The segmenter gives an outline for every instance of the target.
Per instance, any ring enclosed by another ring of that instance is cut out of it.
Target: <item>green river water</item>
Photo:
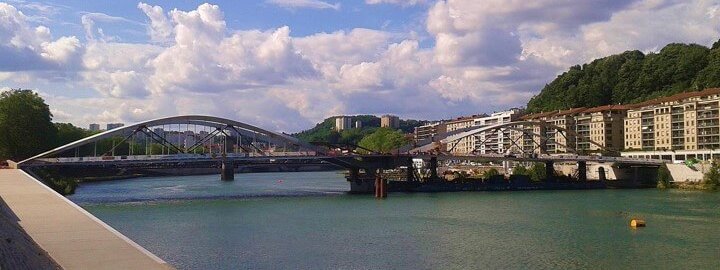
[[[383,201],[367,195],[347,195],[348,185],[337,172],[238,174],[234,182],[221,182],[218,175],[151,178],[84,184],[69,198],[152,252],[180,269],[596,269],[720,269],[720,192],[710,192],[669,190],[608,190],[434,193],[430,194],[392,194]],[[646,220],[647,228],[631,229],[628,224],[633,216]]]

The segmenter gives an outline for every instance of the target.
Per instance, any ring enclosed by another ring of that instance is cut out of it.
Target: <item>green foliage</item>
[[[658,168],[657,184],[657,188],[662,189],[669,188],[670,186],[670,182],[672,181],[672,177],[667,167],[663,165]]]
[[[57,130],[51,121],[52,117],[48,106],[40,96],[30,90],[25,90],[17,89],[4,92],[0,95],[0,159],[10,159],[19,160],[30,157],[34,155],[49,149],[55,141],[57,136]]]
[[[49,187],[57,192],[62,195],[73,195],[78,185],[78,181],[74,178],[62,176],[58,170],[54,169],[46,169],[35,172],[39,179],[45,183]]]
[[[484,179],[489,179],[494,176],[499,175],[500,175],[499,171],[497,169],[493,168],[490,169],[483,172],[482,177]]]
[[[717,162],[713,161],[711,167],[707,173],[705,173],[703,180],[703,186],[708,189],[715,190],[717,190],[720,186],[720,166]]]
[[[92,132],[75,126],[69,123],[54,123],[57,130],[57,137],[53,147],[57,147],[82,139],[88,136],[92,135]]]
[[[408,143],[409,141],[402,132],[397,130],[393,130],[388,128],[378,128],[375,132],[369,135],[364,137],[358,144],[361,148],[369,149],[381,153],[389,153],[393,150],[398,148]]]
[[[533,181],[541,181],[546,179],[545,165],[542,163],[534,163],[530,168],[523,167],[525,166],[518,165],[513,168],[512,175],[524,175],[529,177]]]
[[[629,51],[619,54],[597,59],[587,64],[574,66],[544,87],[540,93],[528,102],[527,107],[528,112],[552,111],[574,107],[592,107],[611,104],[621,104],[638,102],[691,90],[699,90],[720,86],[720,46],[715,46],[711,49],[697,44],[681,44],[673,43],[666,46],[657,53],[651,53],[646,55],[639,51]]]

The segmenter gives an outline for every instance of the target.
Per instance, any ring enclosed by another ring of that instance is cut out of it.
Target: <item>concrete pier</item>
[[[21,170],[13,169],[0,169],[0,196],[18,219],[18,223],[26,233],[64,269],[174,269],[165,262],[72,202],[63,197]]]

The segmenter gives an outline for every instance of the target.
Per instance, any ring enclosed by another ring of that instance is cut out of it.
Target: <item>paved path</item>
[[[13,169],[0,169],[0,196],[19,219],[19,224],[36,243],[43,249],[64,269],[173,269],[168,264],[62,196],[58,194],[22,171]]]

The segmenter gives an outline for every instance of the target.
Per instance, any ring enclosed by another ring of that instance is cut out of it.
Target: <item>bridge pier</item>
[[[387,191],[386,180],[382,178],[381,170],[379,168],[375,176],[375,197],[378,198],[386,198],[387,196]]]
[[[406,165],[407,169],[406,174],[406,181],[411,182],[415,180],[414,173],[413,161],[411,157],[408,157],[406,161]]]
[[[578,161],[577,165],[578,167],[578,171],[577,169],[578,175],[578,181],[587,181],[587,163],[584,161]]]
[[[233,181],[235,172],[233,163],[230,161],[222,161],[221,168],[221,180],[224,181]]]
[[[430,174],[429,180],[431,181],[435,181],[439,180],[438,173],[437,175],[437,170],[438,164],[437,157],[434,156],[430,158],[429,166]]]
[[[552,161],[546,161],[545,164],[546,181],[549,182],[555,180],[557,179],[554,176],[555,171],[554,168],[554,162]]]

